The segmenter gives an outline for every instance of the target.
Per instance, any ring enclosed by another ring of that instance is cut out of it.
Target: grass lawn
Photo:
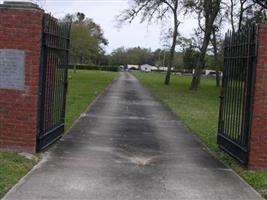
[[[176,113],[190,130],[198,136],[219,159],[232,168],[267,199],[267,172],[246,170],[239,166],[236,161],[231,158],[226,154],[219,150],[217,144],[217,134],[219,106],[219,99],[220,89],[215,86],[215,78],[202,78],[201,85],[198,91],[190,91],[189,88],[191,77],[173,76],[171,82],[170,86],[166,86],[163,84],[164,76],[163,74],[153,73],[147,73],[135,72],[134,74],[143,84],[147,88],[156,96]]]
[[[16,153],[4,152],[0,152],[0,198],[22,177],[35,165],[37,161],[33,160],[30,160],[21,156]]]
[[[74,121],[74,120],[78,118],[80,113],[84,111],[87,107],[95,98],[118,74],[114,72],[90,71],[78,71],[74,74],[70,69],[69,76],[69,86],[67,99],[66,122],[66,130],[70,127]],[[37,161],[28,159],[23,157],[16,153],[4,152],[0,152],[0,198],[22,177],[37,163]]]

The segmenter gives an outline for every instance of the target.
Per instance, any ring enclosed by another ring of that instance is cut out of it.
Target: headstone
[[[9,89],[22,90],[24,89],[25,79],[25,55],[24,51],[20,50],[12,49],[0,49],[0,89]]]

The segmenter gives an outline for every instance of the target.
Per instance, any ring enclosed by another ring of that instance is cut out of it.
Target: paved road
[[[55,199],[73,200],[77,199],[88,200],[131,200],[135,199],[148,200],[260,200],[260,196],[231,171],[210,155],[195,137],[183,126],[179,119],[162,104],[150,95],[130,73],[122,73],[119,78],[96,102],[89,111],[83,114],[78,122],[61,141],[58,145],[51,149],[43,162],[6,195],[5,199],[22,200]]]

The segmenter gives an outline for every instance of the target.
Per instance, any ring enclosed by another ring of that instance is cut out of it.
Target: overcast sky
[[[104,32],[105,37],[109,40],[109,44],[106,50],[109,53],[114,49],[122,46],[127,47],[133,47],[137,46],[150,48],[152,49],[161,48],[163,45],[160,39],[163,37],[161,36],[162,30],[162,24],[155,24],[147,26],[147,23],[139,24],[139,20],[137,19],[131,24],[127,24],[123,26],[118,31],[115,20],[117,15],[124,9],[128,7],[128,0],[46,0],[39,4],[48,12],[57,17],[61,17],[68,13],[72,13],[81,12],[85,13],[87,17],[92,18],[96,23],[100,24]],[[179,30],[182,35],[186,36],[190,36],[193,32],[194,26],[196,28],[197,22],[191,18],[187,19],[181,25]]]

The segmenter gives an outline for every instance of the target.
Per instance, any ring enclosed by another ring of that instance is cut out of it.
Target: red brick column
[[[37,128],[38,104],[40,55],[42,32],[42,23],[43,11],[33,5],[18,4],[16,5],[0,5],[0,49],[16,49],[24,51],[25,55],[25,60],[24,64],[25,70],[24,74],[25,78],[24,88],[19,90],[11,89],[0,89],[0,149],[31,152],[35,152]]]
[[[260,24],[259,30],[258,49],[258,53],[256,69],[255,89],[254,94],[253,117],[252,122],[252,126],[250,140],[250,146],[249,161],[248,165],[250,169],[262,169],[267,170],[267,23],[262,23],[264,24]]]

